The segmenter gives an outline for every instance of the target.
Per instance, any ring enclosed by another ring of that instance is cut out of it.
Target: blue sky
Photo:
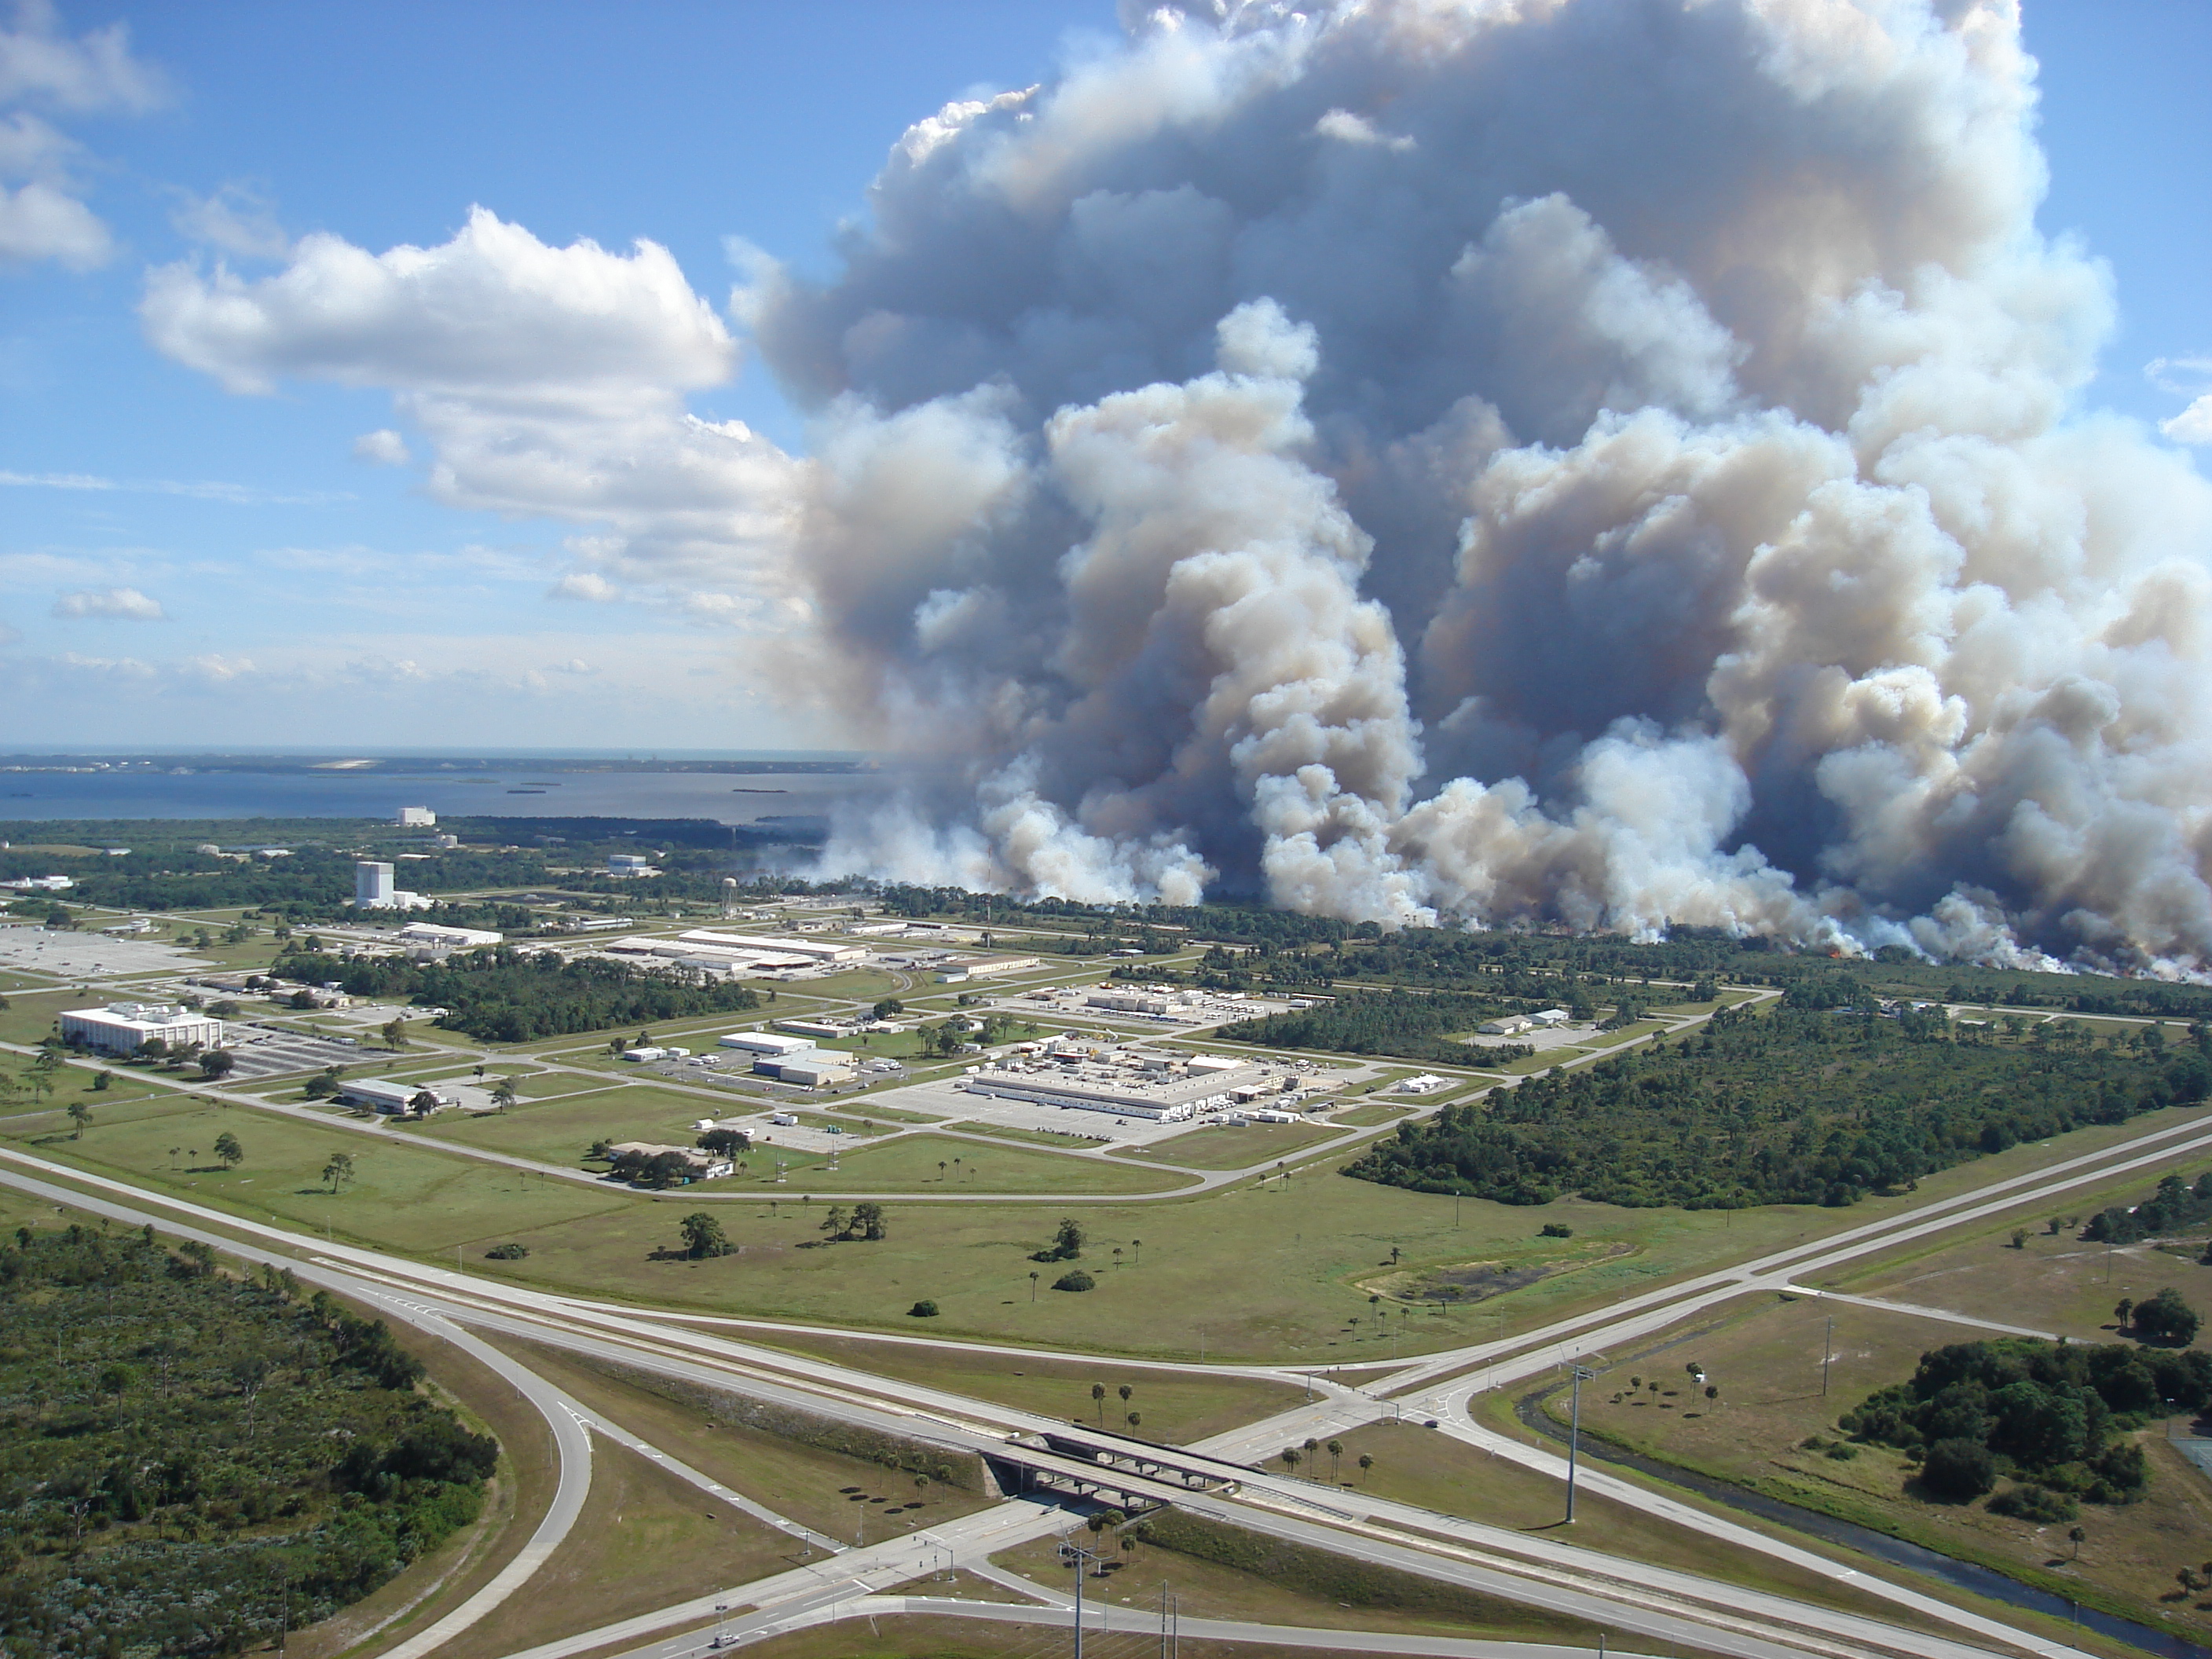
[[[14,76],[0,80],[17,159],[9,179],[84,205],[0,272],[0,744],[757,746],[837,744],[847,733],[761,695],[751,670],[773,615],[556,596],[578,522],[440,500],[427,481],[428,447],[388,390],[334,372],[243,393],[150,344],[139,311],[151,270],[183,262],[266,276],[300,237],[326,231],[368,252],[447,242],[477,204],[549,246],[661,244],[696,293],[719,307],[744,276],[726,240],[736,236],[804,271],[831,272],[833,236],[904,129],[951,100],[1030,84],[1114,35],[1110,0],[913,4],[76,4],[16,16]],[[2042,62],[2050,234],[2076,234],[2113,266],[2121,317],[2089,398],[2148,424],[2172,419],[2203,387],[2189,361],[2212,357],[2212,112],[2200,75],[2212,54],[2212,8],[2176,0],[2028,0],[2026,38]],[[805,426],[753,362],[689,397],[694,416],[744,423],[788,450],[805,447]],[[398,465],[357,454],[364,434],[398,434]]]

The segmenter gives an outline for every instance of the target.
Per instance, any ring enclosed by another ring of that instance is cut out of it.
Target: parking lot
[[[27,925],[0,925],[0,964],[62,979],[83,980],[185,973],[213,965],[175,946],[141,939],[54,930]]]
[[[359,1064],[363,1055],[361,1048],[326,1038],[235,1023],[225,1023],[225,1046],[235,1060],[229,1080],[240,1082],[294,1073],[318,1071],[332,1065],[345,1066]]]

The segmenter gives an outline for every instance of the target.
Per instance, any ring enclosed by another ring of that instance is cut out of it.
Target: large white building
[[[415,909],[428,908],[430,901],[414,892],[396,888],[393,884],[393,866],[390,862],[363,860],[356,861],[356,908],[362,909],[386,908]]]
[[[389,908],[394,902],[393,866],[387,862],[362,860],[356,863],[356,884],[355,902],[357,908]]]
[[[409,923],[400,930],[399,939],[409,945],[426,946],[434,950],[467,949],[501,944],[504,934],[495,931],[450,927],[417,921]]]
[[[395,824],[398,827],[434,827],[437,821],[434,811],[425,806],[401,806],[395,816]]]
[[[755,951],[800,957],[819,963],[864,961],[869,954],[864,946],[833,939],[803,938],[787,935],[753,936],[702,929],[685,931],[678,939],[695,945],[744,951]]]
[[[719,1046],[755,1054],[787,1056],[813,1049],[817,1046],[812,1038],[751,1030],[742,1030],[724,1035],[719,1040]]]
[[[210,1016],[173,1005],[118,1003],[104,1008],[64,1012],[59,1017],[60,1033],[65,1043],[78,1043],[106,1052],[126,1056],[137,1053],[148,1042],[158,1040],[172,1050],[184,1044],[196,1043],[207,1049],[221,1046],[223,1037],[222,1022]]]

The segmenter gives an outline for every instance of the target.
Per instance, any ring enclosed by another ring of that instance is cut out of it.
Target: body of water
[[[737,826],[778,817],[821,818],[842,803],[871,799],[894,786],[879,772],[570,771],[524,761],[508,768],[453,773],[398,762],[356,769],[0,771],[0,821],[343,817],[391,819],[403,805],[428,806],[442,817],[699,818]]]

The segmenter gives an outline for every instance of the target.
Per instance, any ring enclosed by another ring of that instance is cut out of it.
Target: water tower
[[[734,878],[726,877],[722,883],[722,916],[726,921],[737,915],[738,895],[738,884]]]

